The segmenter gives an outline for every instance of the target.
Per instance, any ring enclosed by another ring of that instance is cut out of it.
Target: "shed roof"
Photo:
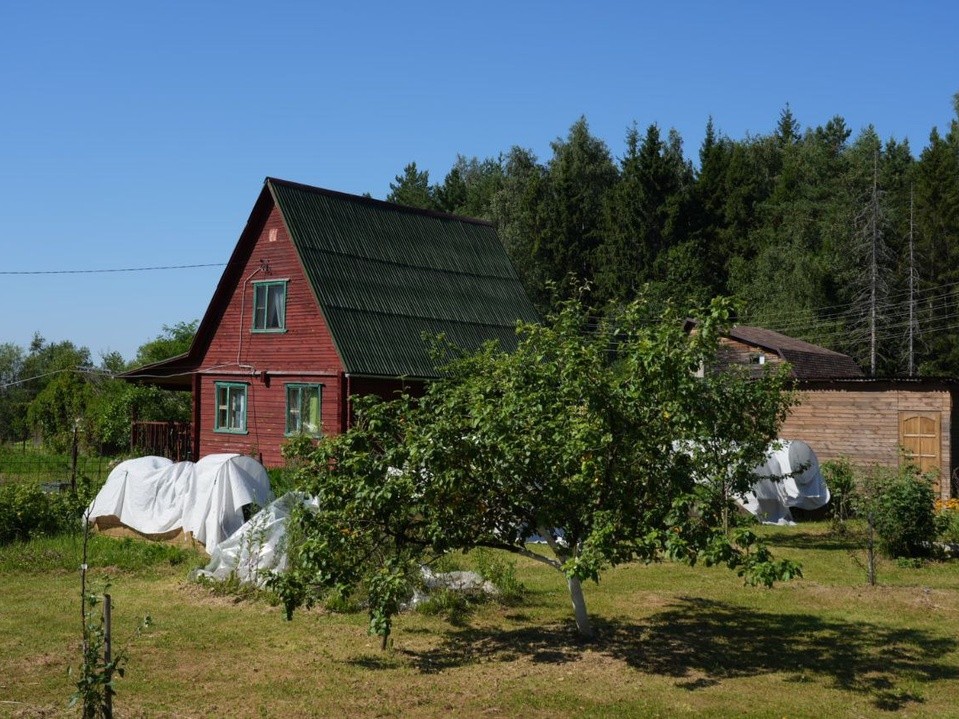
[[[826,379],[862,377],[863,373],[853,358],[847,355],[764,328],[737,325],[728,331],[727,336],[733,339],[774,352],[791,364],[794,376],[799,379]]]

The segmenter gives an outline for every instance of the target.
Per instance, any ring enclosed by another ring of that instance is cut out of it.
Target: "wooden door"
[[[940,418],[939,413],[900,412],[900,444],[908,457],[917,465],[922,472],[935,472],[938,476],[941,466],[941,457]]]

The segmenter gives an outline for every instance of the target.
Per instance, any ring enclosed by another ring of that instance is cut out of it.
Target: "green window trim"
[[[224,382],[215,382],[215,408],[214,431],[219,433],[238,434],[247,434],[248,383]]]
[[[253,282],[253,307],[251,331],[255,333],[281,333],[286,332],[286,303],[288,279],[257,282]]]
[[[285,384],[286,402],[286,416],[285,436],[293,436],[303,434],[313,437],[322,437],[322,384],[293,383]]]

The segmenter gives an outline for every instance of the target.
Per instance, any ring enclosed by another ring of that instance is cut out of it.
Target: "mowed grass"
[[[764,529],[777,555],[802,560],[806,578],[767,589],[747,588],[731,571],[667,564],[622,566],[605,574],[600,585],[587,585],[587,601],[598,632],[594,642],[581,642],[574,633],[563,578],[535,562],[519,561],[517,572],[529,591],[520,605],[483,604],[463,625],[453,626],[438,617],[406,612],[395,620],[392,651],[379,652],[377,638],[367,636],[365,614],[333,614],[320,609],[297,613],[291,623],[265,601],[237,601],[186,581],[189,569],[203,560],[183,550],[142,549],[139,541],[98,538],[93,550],[94,578],[113,582],[115,641],[129,655],[126,677],[117,680],[116,717],[579,717],[959,717],[959,564],[931,562],[917,569],[884,562],[879,569],[880,587],[867,587],[860,554],[828,534],[827,524]],[[79,582],[69,540],[55,538],[0,549],[0,716],[53,717],[72,715],[65,706],[73,687],[65,669],[77,663],[79,652]],[[132,636],[141,617],[150,614],[154,626],[138,636]],[[139,555],[126,563],[118,554]]]

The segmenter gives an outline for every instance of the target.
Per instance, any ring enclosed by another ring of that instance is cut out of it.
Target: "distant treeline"
[[[134,360],[128,363],[116,351],[103,355],[98,365],[94,363],[89,349],[69,341],[49,342],[37,332],[27,349],[10,342],[0,343],[0,443],[34,438],[56,452],[67,452],[74,442],[85,451],[102,455],[128,451],[130,446],[131,419],[148,420],[188,420],[190,416],[190,393],[165,391],[156,387],[134,385],[116,378],[117,374],[133,367],[160,361],[184,352],[190,347],[198,322],[192,321],[163,327],[163,333],[141,345]]]
[[[663,134],[657,125],[628,130],[624,156],[615,160],[605,142],[591,134],[585,117],[575,122],[566,137],[552,142],[552,156],[544,162],[527,149],[513,147],[494,160],[460,157],[438,185],[412,161],[390,186],[390,201],[492,220],[529,292],[541,308],[547,307],[557,285],[573,292],[570,275],[592,287],[589,298],[597,306],[628,300],[643,292],[654,304],[670,301],[685,309],[720,294],[736,297],[741,303],[740,322],[777,330],[853,355],[868,373],[896,375],[912,373],[928,375],[959,375],[959,94],[954,99],[957,115],[944,135],[934,128],[917,158],[907,142],[881,138],[871,125],[854,137],[843,118],[837,116],[822,126],[804,129],[786,106],[773,133],[734,140],[717,132],[710,119],[696,165],[685,155],[681,137],[674,129]]]

